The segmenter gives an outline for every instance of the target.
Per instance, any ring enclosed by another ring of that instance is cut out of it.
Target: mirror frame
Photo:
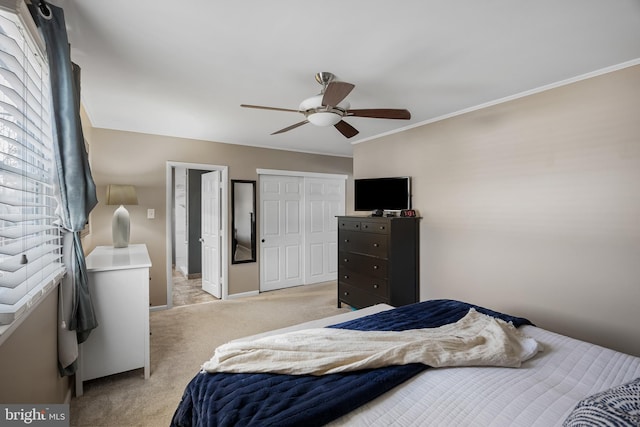
[[[231,216],[232,220],[231,237],[231,263],[236,264],[256,262],[256,180],[235,180],[235,179],[231,181]],[[236,207],[237,203],[236,198],[236,185],[242,184],[250,184],[252,192],[252,200],[250,201],[253,212],[249,212],[250,221],[249,228],[251,236],[250,258],[236,260],[236,248],[237,244],[236,233]]]

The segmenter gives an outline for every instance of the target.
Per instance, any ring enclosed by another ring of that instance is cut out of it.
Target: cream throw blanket
[[[421,363],[434,367],[457,366],[486,366],[519,367],[522,362],[534,356],[542,347],[534,339],[526,337],[511,324],[471,309],[466,316],[454,323],[435,328],[417,329],[402,331],[362,331],[328,328],[314,328],[265,337],[250,341],[232,341],[217,348],[212,358],[202,366],[205,372],[253,373],[272,373],[298,375],[321,375],[412,363]]]

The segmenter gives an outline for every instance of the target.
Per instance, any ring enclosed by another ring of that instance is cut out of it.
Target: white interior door
[[[336,280],[337,276],[337,216],[345,214],[345,180],[339,179],[305,178],[305,284]]]
[[[303,250],[302,208],[303,194],[302,178],[294,176],[273,176],[260,176],[260,229],[261,233],[260,254],[260,290],[265,291],[279,289],[303,284],[304,279],[302,254]]]
[[[217,298],[221,298],[221,249],[220,186],[220,171],[214,171],[201,175],[201,181],[202,185],[201,190],[201,239],[200,237],[202,252],[202,289]]]

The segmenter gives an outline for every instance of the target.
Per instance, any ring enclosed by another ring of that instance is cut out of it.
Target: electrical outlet
[[[147,209],[147,219],[154,219],[155,217],[155,209]]]

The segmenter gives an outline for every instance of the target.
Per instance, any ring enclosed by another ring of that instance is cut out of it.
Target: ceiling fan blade
[[[355,86],[351,83],[336,81],[331,81],[327,86],[324,93],[322,101],[322,106],[329,106],[333,107],[338,105],[341,101],[345,99]]]
[[[347,116],[364,117],[372,118],[393,119],[399,119],[408,120],[411,118],[411,114],[408,110],[404,109],[354,109],[347,112]]]
[[[302,121],[282,129],[272,133],[270,134],[273,135],[283,133],[301,126],[309,122],[307,121],[309,120],[305,120],[303,121]]]
[[[262,106],[245,104],[241,104],[240,106],[246,108],[262,109],[269,110],[281,111],[290,112],[300,112],[299,110],[289,109],[274,107]]]
[[[359,133],[359,131],[345,121],[342,120],[333,126],[347,138],[351,138]]]

